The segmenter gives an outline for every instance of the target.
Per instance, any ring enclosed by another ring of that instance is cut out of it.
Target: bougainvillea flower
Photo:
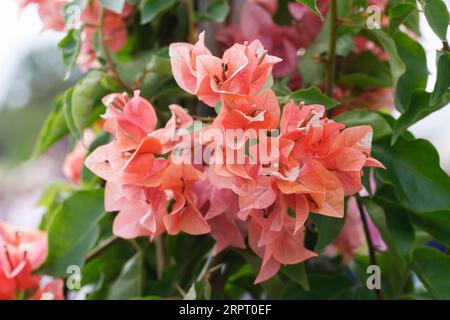
[[[145,136],[155,130],[157,122],[156,112],[151,104],[146,100],[140,97],[140,92],[135,90],[133,98],[129,99],[126,94],[112,94],[107,96],[102,99],[103,103],[107,106],[107,110],[103,117],[105,120],[104,127],[106,131],[112,133],[116,138],[116,146],[122,151],[134,150]]]
[[[274,66],[273,73],[275,77],[285,76],[295,71],[297,63],[297,53],[300,43],[300,39],[297,31],[291,26],[280,26],[274,23],[271,16],[272,12],[267,10],[268,6],[256,1],[252,1],[246,3],[242,9],[240,19],[240,24],[228,26],[221,29],[217,35],[217,40],[227,46],[244,41],[248,41],[259,40],[266,49],[272,54],[282,59],[282,61]]]
[[[269,130],[278,128],[278,124],[280,115],[280,110],[277,99],[273,91],[268,89],[256,96],[245,96],[225,94],[222,95],[222,112],[218,115],[214,121],[214,125],[222,127],[226,129],[241,129],[245,130],[252,129],[265,129]]]
[[[91,68],[99,66],[94,45],[94,38],[96,31],[96,26],[100,24],[100,11],[101,6],[99,0],[89,1],[81,16],[81,22],[85,24],[83,30],[81,47],[79,56],[77,61],[82,71],[86,72]],[[123,48],[128,38],[126,19],[133,13],[134,7],[127,3],[126,3],[121,14],[118,14],[109,10],[105,10],[103,34],[102,35],[108,46],[113,52],[116,52]]]
[[[130,239],[142,236],[147,236],[153,239],[166,230],[163,223],[163,218],[167,211],[166,207],[167,201],[167,197],[164,192],[155,188],[151,188],[135,187],[131,185],[117,185],[107,182],[105,190],[105,209],[108,211],[120,211],[116,217],[113,224],[113,233],[121,238]]]
[[[83,136],[83,141],[77,141],[77,142],[73,150],[65,157],[63,167],[63,173],[68,180],[77,185],[80,184],[82,168],[84,163],[84,159],[87,153],[86,147],[88,147],[94,139],[94,135],[91,129],[85,129]]]
[[[30,4],[37,4],[39,7],[39,16],[42,21],[43,25],[43,30],[53,30],[61,32],[64,31],[65,25],[63,14],[63,9],[65,5],[70,1],[68,0],[19,0],[22,9]]]
[[[61,279],[53,279],[42,287],[38,289],[30,300],[64,300],[64,281]]]
[[[48,252],[47,238],[47,234],[38,230],[19,230],[4,222],[0,221],[0,297],[8,299],[12,299],[15,292],[19,290],[34,288],[39,284],[39,277],[30,273],[40,267],[45,260]]]
[[[198,56],[203,55],[211,55],[211,53],[204,43],[205,32],[204,31],[199,34],[199,39],[194,45],[187,43],[172,43],[169,47],[169,53],[171,62],[172,72],[177,83],[185,91],[192,94],[196,94],[197,79],[196,62]]]
[[[207,50],[204,46],[203,41],[203,34],[201,34],[199,40],[196,45],[181,43],[170,44],[169,53],[174,77],[179,86],[188,92],[197,95],[199,99],[208,105],[214,107],[219,100],[222,93],[246,95],[256,95],[263,88],[274,65],[282,60],[279,58],[269,55],[260,42],[256,40],[249,44],[236,44],[224,52],[223,57],[219,58],[208,53],[204,54],[198,54],[196,48],[202,48],[203,52]],[[193,66],[195,61],[195,69]]]
[[[303,244],[304,237],[303,232],[294,232],[295,224],[294,219],[287,215],[285,205],[281,205],[279,211],[275,205],[273,210],[256,211],[252,213],[248,230],[250,247],[256,254],[263,258],[262,264],[258,275],[254,284],[265,281],[275,275],[279,270],[282,264],[286,265],[299,263],[317,255],[317,254],[305,248]],[[284,216],[275,218],[282,221],[282,225],[277,228],[273,228],[273,221],[275,215],[282,215]],[[279,203],[283,203],[280,199]]]

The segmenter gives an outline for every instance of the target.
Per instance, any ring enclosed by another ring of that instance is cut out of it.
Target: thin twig
[[[192,115],[192,119],[193,118],[196,120],[207,122],[212,122],[216,119],[214,117],[206,116]]]
[[[182,0],[184,3],[186,7],[188,23],[188,42],[193,43],[195,42],[195,29],[194,10],[194,5],[193,0]]]
[[[368,223],[362,202],[361,197],[357,193],[356,198],[357,204],[363,225],[365,236],[368,244],[370,260],[371,265],[377,265],[376,254],[374,249],[372,237],[369,230]],[[378,300],[383,300],[381,289],[379,289],[375,288],[375,292]]]
[[[327,81],[326,92],[328,96],[332,97],[335,77],[335,73],[336,55],[335,51],[336,49],[336,40],[337,34],[336,36],[337,22],[337,0],[331,0],[330,7],[330,20],[329,39],[329,43],[327,65]]]
[[[163,272],[166,265],[166,256],[164,244],[162,236],[158,236],[155,240],[156,256],[157,278],[160,279],[162,278]]]
[[[86,258],[86,262],[88,262],[92,260],[98,256],[102,253],[118,240],[119,240],[119,238],[113,235],[106,239],[102,242],[96,247],[89,252]]]
[[[100,13],[100,23],[99,21],[100,29],[100,40],[101,46],[107,62],[108,67],[112,74],[114,78],[118,83],[120,85],[124,88],[129,91],[133,91],[133,87],[132,89],[126,82],[122,80],[118,71],[115,65],[110,49],[106,40],[104,36],[105,22],[105,11],[103,7],[102,6]]]

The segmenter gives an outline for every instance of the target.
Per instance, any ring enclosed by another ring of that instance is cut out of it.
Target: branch
[[[378,265],[377,263],[376,256],[373,244],[372,237],[369,230],[367,218],[365,214],[364,207],[361,198],[358,193],[355,197],[356,197],[357,204],[363,225],[364,231],[368,245],[369,251],[370,261],[371,265]],[[377,300],[383,300],[381,289],[375,289],[376,297],[377,295]]]
[[[162,278],[163,272],[166,265],[167,256],[165,250],[164,244],[162,236],[159,236],[155,238],[156,255],[157,278],[160,279]]]
[[[115,65],[111,52],[107,42],[104,36],[105,22],[105,11],[103,7],[102,6],[100,13],[100,23],[99,21],[100,29],[100,43],[106,59],[108,67],[112,73],[114,79],[124,88],[129,91],[133,91],[133,87],[132,89],[126,82],[122,80],[118,71]]]
[[[332,98],[334,84],[335,74],[336,55],[335,53],[336,45],[337,13],[337,0],[331,0],[330,7],[330,21],[329,40],[329,44],[327,64],[327,79],[326,94]]]
[[[119,240],[119,238],[113,235],[106,239],[102,242],[96,247],[89,252],[86,258],[86,262],[88,262],[92,260],[97,257],[107,249],[118,240]]]
[[[194,43],[195,41],[195,29],[194,10],[194,5],[193,0],[183,0],[185,4],[187,13],[188,25],[188,42],[190,43]]]

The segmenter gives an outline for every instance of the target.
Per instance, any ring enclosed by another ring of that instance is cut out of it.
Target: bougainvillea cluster
[[[32,274],[46,261],[48,251],[47,234],[41,231],[28,229],[19,230],[5,222],[0,221],[0,300],[22,299],[41,300],[59,300],[63,299],[63,281],[60,279],[54,279],[43,283],[42,276]]]
[[[214,57],[205,46],[202,33],[197,44],[175,43],[170,46],[169,52],[175,79],[180,86],[210,106],[221,105],[221,111],[211,124],[202,127],[199,133],[187,130],[194,125],[191,117],[181,106],[171,105],[172,117],[163,128],[156,129],[157,119],[153,106],[136,92],[131,99],[125,94],[113,94],[102,99],[106,107],[104,129],[115,137],[113,141],[95,150],[86,160],[86,166],[107,182],[105,188],[105,206],[107,211],[120,211],[114,222],[114,234],[126,238],[148,236],[153,239],[165,231],[172,236],[182,232],[195,235],[209,233],[216,239],[215,254],[230,245],[241,248],[245,246],[244,238],[247,234],[249,247],[264,260],[256,282],[264,281],[277,273],[281,264],[295,264],[317,255],[303,246],[304,226],[310,212],[342,218],[344,214],[344,197],[360,191],[362,168],[368,166],[383,166],[370,156],[372,129],[368,126],[348,128],[327,118],[323,106],[287,103],[281,111],[273,90],[264,88],[274,65],[282,60],[269,54],[258,41],[234,45],[225,51],[222,58]],[[174,161],[173,151],[184,141],[183,136],[194,136],[193,141],[201,141],[202,146],[212,148],[211,161],[196,163]],[[257,149],[277,145],[274,153],[252,160],[244,148]],[[227,140],[217,139],[222,132],[225,138],[228,130],[241,131],[243,140],[230,146]],[[252,143],[247,135],[252,128],[266,133],[266,138]],[[217,161],[219,155],[225,157],[240,151],[243,155],[242,162]],[[279,129],[279,135],[267,136],[273,129]]]

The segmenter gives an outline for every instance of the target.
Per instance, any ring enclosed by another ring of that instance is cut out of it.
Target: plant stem
[[[363,204],[362,203],[361,197],[357,193],[356,198],[357,204],[363,225],[364,231],[368,246],[371,266],[372,265],[377,265],[376,255],[373,244],[372,237],[369,230],[367,218],[365,213]],[[382,295],[381,289],[379,289],[375,288],[375,292],[377,297],[377,300],[383,300]]]
[[[209,272],[209,270],[213,262],[214,255],[213,254],[213,250],[211,250],[208,255],[208,257],[200,273],[197,278],[197,281],[200,281],[205,280]]]
[[[105,22],[105,11],[103,7],[100,10],[100,23],[99,21],[100,29],[100,40],[101,46],[107,62],[108,67],[111,72],[113,77],[118,83],[120,85],[124,88],[129,91],[133,91],[133,87],[132,89],[127,83],[122,80],[118,71],[115,65],[110,49],[106,40],[104,36]]]
[[[193,118],[196,120],[207,122],[213,122],[215,119],[215,117],[207,116],[192,115],[192,119]]]
[[[155,240],[156,256],[157,277],[156,278],[161,279],[163,274],[164,269],[166,265],[166,260],[167,256],[165,251],[164,242],[162,236],[158,236]]]
[[[442,40],[443,46],[443,50],[447,52],[450,52],[450,47],[447,41],[445,39],[443,42]]]
[[[188,34],[187,38],[189,43],[194,43],[195,41],[195,29],[194,10],[194,2],[192,2],[196,0],[183,0],[185,4],[187,13],[187,17],[188,21],[187,20],[188,26]]]
[[[337,34],[336,36],[337,22],[337,0],[330,0],[330,21],[329,40],[329,44],[327,64],[327,79],[326,94],[332,98],[334,83],[335,75],[336,53],[335,55],[336,44],[336,40]]]
[[[119,240],[119,238],[113,235],[106,239],[102,242],[96,247],[89,252],[86,258],[86,262],[88,262],[92,260],[98,256],[107,249],[118,240]]]

